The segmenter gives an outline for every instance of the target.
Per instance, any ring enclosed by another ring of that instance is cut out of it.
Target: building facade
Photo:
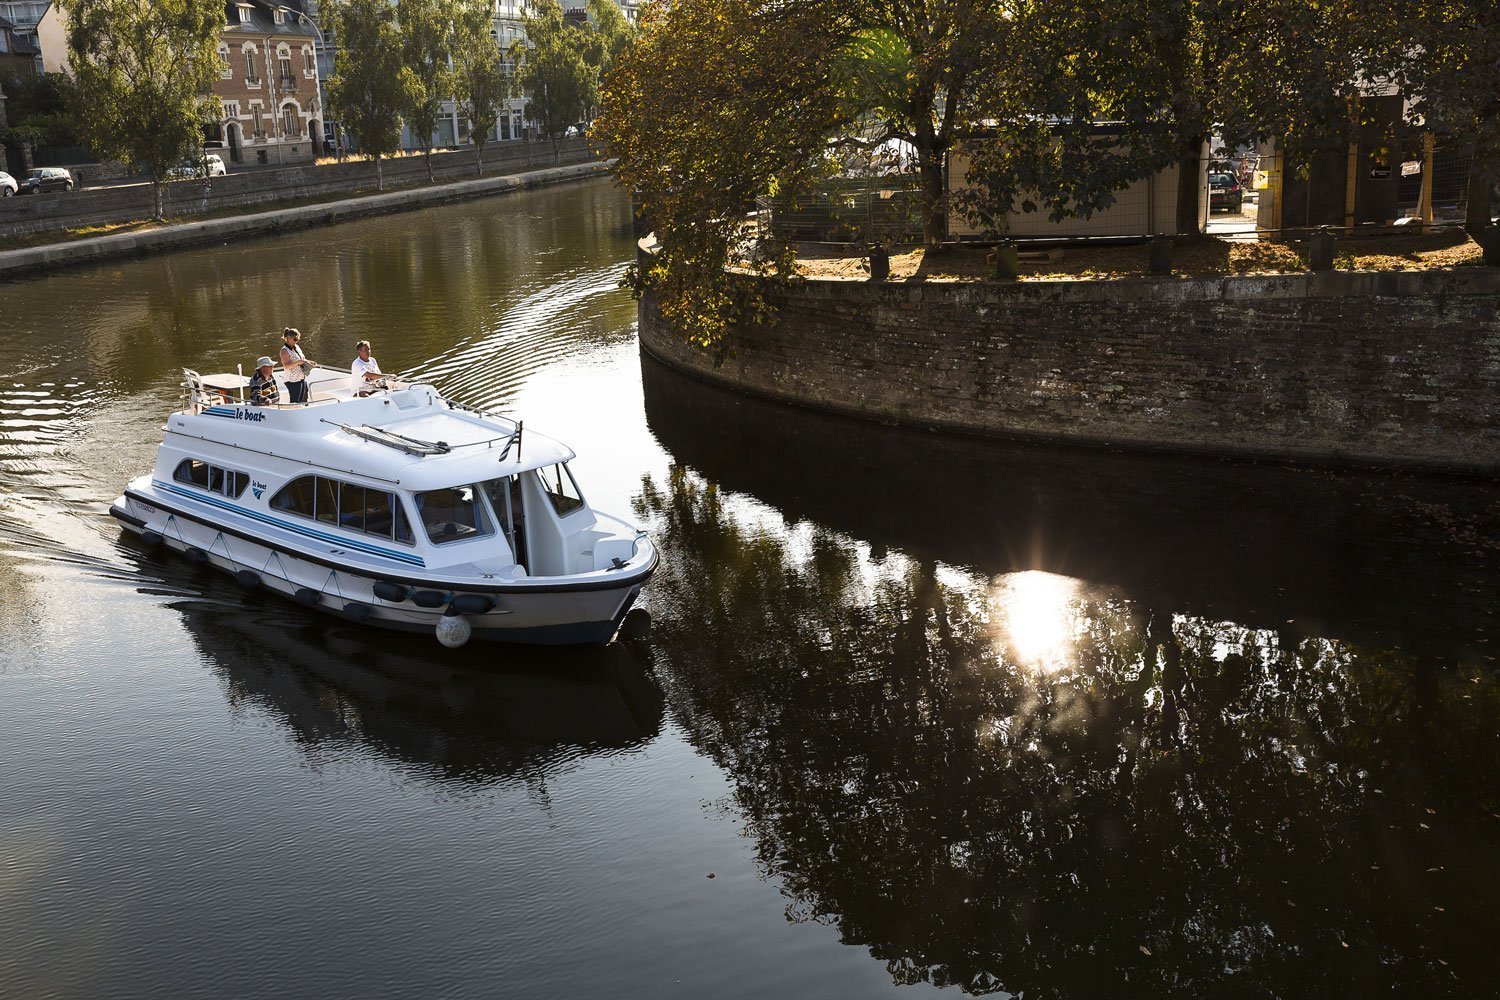
[[[226,4],[226,23],[219,42],[220,75],[212,87],[221,109],[220,122],[206,130],[205,140],[221,142],[232,162],[260,165],[311,161],[323,152],[323,101],[316,50],[317,33],[301,0],[271,3],[260,0],[232,0]]]
[[[37,27],[51,5],[50,0],[0,0],[0,19],[8,23],[8,29],[0,29],[0,33],[8,36],[10,44],[6,46],[9,52],[0,52],[0,62],[6,70],[18,73],[23,68],[15,64],[19,61],[11,57],[17,56],[13,47],[18,44],[22,51],[22,60],[31,60],[33,72],[43,72],[44,68]]]
[[[7,74],[17,76],[33,76],[40,72],[40,50],[36,43],[34,34],[23,33],[14,24],[4,17],[0,15],[0,74]]]

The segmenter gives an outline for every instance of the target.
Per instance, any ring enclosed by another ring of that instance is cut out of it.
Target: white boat
[[[232,574],[246,586],[264,588],[371,627],[434,633],[446,645],[461,645],[469,638],[543,644],[608,643],[657,566],[657,553],[642,529],[589,507],[568,466],[575,453],[560,442],[523,428],[523,423],[448,399],[430,384],[389,380],[372,394],[357,393],[351,374],[319,368],[310,374],[308,403],[252,406],[242,398],[245,380],[237,375],[201,375],[185,369],[183,406],[168,417],[153,473],[131,481],[110,511],[148,544],[163,545]]]

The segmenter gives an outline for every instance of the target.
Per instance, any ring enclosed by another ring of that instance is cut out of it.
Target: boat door
[[[511,548],[515,561],[524,571],[529,572],[527,554],[524,509],[519,475],[513,475],[500,479],[488,481],[485,486],[492,509]]]

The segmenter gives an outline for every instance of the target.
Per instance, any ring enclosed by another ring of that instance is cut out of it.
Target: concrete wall
[[[310,205],[152,228],[21,249],[0,250],[0,281],[103,260],[159,252],[202,244],[221,243],[383,214],[405,211],[446,203],[503,194],[522,189],[604,176],[610,168],[609,162],[595,161],[438,185],[428,185]]]
[[[853,281],[811,281],[775,294],[777,320],[735,332],[733,355],[719,367],[674,336],[648,297],[640,306],[641,346],[664,362],[753,393],[871,418],[1008,437],[1356,465],[1399,466],[1500,475],[1500,269],[1475,267],[1445,271],[1062,282],[873,284]]]
[[[213,179],[210,185],[201,180],[174,181],[166,186],[166,213],[168,217],[255,205],[278,200],[322,196],[335,197],[376,188],[374,163],[350,161],[320,165],[308,164],[277,169],[244,170]],[[151,217],[152,193],[149,183],[131,186],[0,199],[0,250],[7,239],[47,230],[132,221]],[[488,147],[485,157],[486,173],[509,173],[530,165],[539,168],[554,166],[550,144],[513,142]],[[434,175],[438,181],[457,181],[475,177],[475,158],[472,149],[433,154]],[[382,168],[387,188],[427,181],[426,166],[420,157],[384,161]],[[561,164],[574,163],[594,159],[583,139],[560,142]]]

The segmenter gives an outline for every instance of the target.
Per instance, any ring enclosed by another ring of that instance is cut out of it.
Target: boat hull
[[[656,566],[654,551],[647,565],[621,572],[616,580],[568,582],[565,578],[523,578],[517,582],[444,580],[400,576],[347,564],[254,538],[203,513],[165,504],[158,498],[127,491],[109,509],[121,526],[146,541],[182,554],[195,563],[224,571],[248,587],[270,591],[302,605],[376,628],[413,633],[433,634],[454,598],[470,596],[479,603],[494,603],[489,611],[462,614],[475,640],[546,645],[606,644],[612,639]],[[383,598],[377,590],[382,583],[387,594],[392,586],[405,588],[410,596],[400,601]]]

